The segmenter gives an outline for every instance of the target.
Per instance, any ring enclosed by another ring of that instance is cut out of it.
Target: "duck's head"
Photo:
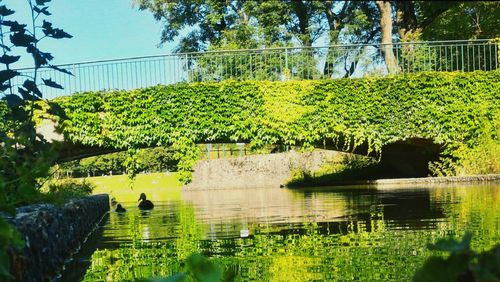
[[[146,200],[146,196],[145,193],[141,193],[140,196],[139,200],[138,201],[144,200],[145,201]]]
[[[118,204],[117,207],[117,209],[122,209],[122,205],[120,204]]]

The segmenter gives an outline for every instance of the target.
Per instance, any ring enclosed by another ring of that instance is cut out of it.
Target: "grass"
[[[139,174],[132,182],[127,175],[104,176],[85,178],[86,181],[95,185],[97,187],[93,190],[93,194],[100,194],[105,193],[110,195],[110,199],[114,197],[120,203],[132,202],[137,203],[140,193],[145,193],[150,201],[181,200],[181,189],[182,185],[177,174],[178,173],[151,173],[149,174]]]

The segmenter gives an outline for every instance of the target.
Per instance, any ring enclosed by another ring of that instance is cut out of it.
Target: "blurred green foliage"
[[[214,263],[204,256],[200,254],[194,253],[186,257],[185,264],[185,271],[183,272],[176,273],[166,278],[159,278],[139,279],[135,282],[178,282],[187,281],[210,282],[225,282],[234,281],[234,272],[231,271],[223,272],[220,265]]]
[[[435,244],[431,244],[428,246],[430,250],[448,253],[448,257],[436,256],[429,257],[421,268],[417,270],[413,278],[414,282],[471,281],[483,282],[492,281],[500,281],[500,244],[498,244],[490,250],[479,253],[475,252],[470,249],[470,245],[472,233],[468,232],[463,237],[461,241],[456,240],[452,238],[439,239]]]
[[[62,205],[70,199],[83,197],[91,195],[95,187],[96,186],[84,180],[80,180],[68,178],[66,179],[51,179],[42,189],[42,195],[39,201],[42,202],[47,202]]]
[[[78,160],[62,163],[58,165],[56,175],[66,175],[76,177],[96,176],[114,174],[122,174],[126,172],[127,168],[124,164],[129,154],[125,151],[85,158]],[[137,153],[137,168],[138,172],[155,172],[174,171],[176,170],[177,162],[174,158],[174,152],[164,147],[158,147],[154,148],[139,149]]]
[[[0,278],[5,279],[9,279],[10,275],[10,261],[9,257],[7,253],[7,247],[19,247],[23,246],[24,242],[20,239],[21,237],[17,230],[8,223],[0,216]]]

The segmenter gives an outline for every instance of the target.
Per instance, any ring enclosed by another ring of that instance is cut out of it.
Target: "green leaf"
[[[187,276],[186,274],[181,272],[182,273],[176,273],[166,278],[144,278],[133,280],[136,282],[181,282],[186,280]]]
[[[199,254],[193,254],[188,257],[186,262],[189,272],[194,276],[197,281],[212,282],[219,282],[222,277],[222,273],[219,267],[210,261],[205,257]]]
[[[13,45],[17,46],[18,47],[27,47],[36,42],[38,41],[32,36],[27,34],[26,34],[23,32],[17,32],[15,33],[10,35],[10,39]]]
[[[53,81],[49,78],[50,79],[42,79],[42,80],[46,86],[48,86],[54,88],[61,89],[65,89],[62,86]]]
[[[28,91],[34,94],[39,97],[42,97],[42,93],[41,92],[38,88],[36,84],[33,80],[28,79],[23,83],[23,87]]]
[[[1,70],[0,73],[0,83],[2,84],[7,81],[11,79],[20,74],[19,72],[12,70]]]
[[[43,31],[45,35],[56,39],[68,38],[72,38],[74,36],[72,36],[61,29],[55,28],[52,27],[52,23],[48,22],[44,20],[42,25]]]
[[[426,262],[423,267],[417,270],[413,278],[413,282],[447,282],[445,281],[454,282],[455,278],[450,276],[447,270],[448,265],[445,259],[438,257],[430,257]]]
[[[20,56],[11,56],[4,54],[4,55],[0,57],[0,63],[5,64],[11,64],[17,62],[20,58]]]
[[[1,6],[0,7],[0,16],[5,16],[3,17],[11,15],[15,13],[14,11],[9,9],[4,5],[3,5]]]
[[[48,7],[46,7],[40,8],[35,6],[33,9],[33,10],[39,14],[43,14],[47,16],[49,16],[52,14],[48,11]]]
[[[7,254],[4,250],[0,250],[0,278],[4,277],[8,277],[10,278],[11,276],[9,268],[10,263],[9,258]]]
[[[1,92],[5,91],[10,88],[10,83],[8,82],[6,83],[0,84],[0,91],[3,91]]]
[[[490,250],[482,253],[478,255],[477,263],[472,265],[471,268],[477,281],[496,281],[500,280],[500,243]]]
[[[463,237],[461,241],[458,241],[453,238],[447,238],[438,240],[435,244],[431,244],[428,246],[430,250],[433,250],[444,251],[452,253],[459,253],[464,252],[469,250],[470,246],[470,242],[472,237],[472,233],[470,232],[466,232]]]
[[[36,4],[39,5],[43,6],[47,4],[46,3],[50,2],[52,0],[36,0]]]
[[[25,100],[36,101],[40,100],[41,99],[36,96],[31,94],[31,92],[23,88],[19,87],[18,86],[18,91]]]
[[[187,275],[184,273],[176,273],[167,278],[159,280],[157,280],[155,281],[162,282],[182,282],[186,280],[187,279]]]
[[[3,44],[0,44],[0,47],[10,52],[11,51],[10,47],[7,46]]]
[[[53,58],[53,56],[49,53],[42,52],[33,45],[29,44],[31,45],[27,46],[27,52],[32,54],[33,58],[34,58],[36,67],[39,67],[48,64],[48,62],[52,60]]]
[[[9,106],[12,107],[17,107],[23,103],[23,101],[19,96],[12,94],[8,94],[3,97],[2,100],[6,101]]]
[[[66,69],[58,67],[58,66],[51,65],[47,67],[58,71],[69,75],[74,76],[73,73],[72,73]]]
[[[10,27],[10,31],[22,33],[24,34],[26,31],[26,29],[25,29],[27,25],[25,24],[20,24],[16,21],[5,21],[5,20],[1,22],[2,25]]]

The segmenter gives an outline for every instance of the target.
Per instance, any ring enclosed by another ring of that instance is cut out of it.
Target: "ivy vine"
[[[353,140],[345,145],[344,150],[351,150],[361,144],[368,144],[369,152],[379,152],[384,145],[411,138],[433,139],[436,143],[448,144],[450,148],[475,148],[487,134],[498,148],[498,129],[495,125],[500,116],[499,102],[500,72],[496,71],[484,72],[479,71],[468,73],[427,72],[390,77],[330,80],[274,82],[252,81],[231,81],[158,86],[128,91],[90,92],[59,98],[53,101],[65,110],[65,117],[59,117],[60,128],[68,140],[90,146],[108,146],[127,149],[148,146],[173,146],[179,149],[180,170],[186,172],[184,180],[189,181],[189,172],[196,158],[194,143],[211,142],[250,142],[257,148],[269,144],[280,144],[309,146],[319,146],[326,140]],[[457,150],[452,149],[446,156],[452,156],[452,165],[460,165],[460,156],[453,155]]]

